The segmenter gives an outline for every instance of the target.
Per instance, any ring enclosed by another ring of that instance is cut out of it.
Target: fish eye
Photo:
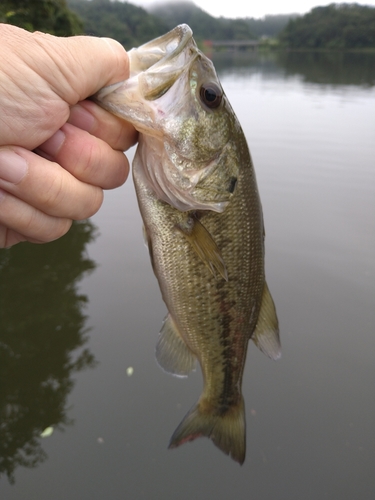
[[[223,94],[221,89],[217,85],[213,83],[209,83],[201,86],[200,91],[200,97],[202,101],[205,105],[211,109],[218,108],[222,100]]]

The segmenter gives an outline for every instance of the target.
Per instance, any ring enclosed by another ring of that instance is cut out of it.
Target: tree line
[[[169,2],[162,4],[156,4],[148,11],[131,3],[111,0],[1,0],[0,9],[0,22],[10,23],[32,31],[38,30],[62,36],[85,33],[91,35],[112,37],[128,48],[139,45],[163,34],[182,22],[190,25],[198,42],[206,39],[215,40],[251,40],[270,37],[278,40],[278,46],[282,48],[301,49],[352,49],[375,48],[375,8],[354,3],[350,4],[333,4],[323,7],[316,7],[304,16],[294,14],[286,15],[266,16],[262,19],[247,18],[239,19],[230,19],[212,16],[190,1]]]
[[[274,16],[267,16],[263,19],[227,19],[222,17],[218,18],[212,16],[190,1],[186,1],[159,3],[149,11],[127,2],[122,2],[115,0],[1,0],[0,9],[0,22],[13,24],[32,31],[38,30],[62,36],[84,33],[99,36],[106,36],[114,38],[127,47],[138,45],[164,33],[181,23],[186,23],[190,25],[197,40],[211,39],[216,40],[252,40],[264,35],[269,36],[275,36],[287,23],[291,16],[286,15]]]
[[[331,4],[325,7],[316,7],[304,16],[290,20],[286,27],[280,34],[279,38],[283,45],[295,49],[303,48],[310,49],[330,49],[375,48],[375,8],[361,5],[353,3],[354,4]]]
[[[85,33],[90,35],[110,37],[115,39],[127,48],[139,45],[151,40],[156,37],[166,33],[169,29],[165,22],[161,19],[142,8],[127,2],[114,1],[108,0],[68,0],[69,7],[83,20]]]
[[[59,36],[68,36],[78,34],[84,32],[84,22],[80,19],[76,13],[69,9],[65,0],[1,0],[0,5],[0,22],[15,25],[30,31],[41,31]]]

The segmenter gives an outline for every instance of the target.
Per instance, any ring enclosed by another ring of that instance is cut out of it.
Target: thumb
[[[57,84],[57,92],[59,96],[71,104],[73,104],[93,94],[103,87],[110,84],[125,80],[129,75],[129,61],[127,53],[120,43],[110,38],[101,38],[81,36],[55,39],[55,42],[60,45],[63,52],[64,60],[64,67],[61,72],[66,74],[66,86],[61,79]],[[68,73],[64,73],[67,69]]]
[[[129,76],[129,63],[127,53],[121,44],[112,39],[86,36],[78,36],[62,38],[38,32],[25,35],[31,38],[30,57],[28,64],[48,82],[52,90],[62,99],[71,105],[93,94],[104,86],[124,80]],[[48,57],[48,68],[46,62],[46,52]]]

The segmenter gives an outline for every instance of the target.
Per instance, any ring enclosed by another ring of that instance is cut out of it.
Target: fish
[[[168,311],[157,340],[156,358],[163,371],[185,378],[194,369],[198,360],[203,375],[203,389],[199,399],[175,430],[170,440],[169,449],[202,436],[209,437],[218,448],[242,465],[246,455],[246,429],[244,400],[241,387],[249,340],[274,361],[281,356],[281,347],[276,309],[265,279],[264,252],[264,228],[261,204],[253,165],[244,133],[219,81],[213,63],[199,50],[189,26],[183,24],[160,37],[128,52],[130,64],[130,75],[128,79],[101,89],[92,99],[103,108],[131,123],[139,132],[139,141],[133,163],[133,178],[152,266]]]

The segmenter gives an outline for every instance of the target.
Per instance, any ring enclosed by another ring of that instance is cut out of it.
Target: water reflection
[[[220,52],[218,51],[207,54],[212,60],[214,63],[216,71],[221,75],[226,74],[233,74],[237,77],[254,73],[259,73],[261,69],[262,74],[268,75],[273,74],[282,75],[282,70],[277,63],[277,56],[276,52],[261,53],[250,51],[235,51],[237,52],[225,51]]]
[[[95,269],[96,264],[85,255],[85,246],[95,239],[95,228],[91,222],[76,222],[66,236],[48,245],[33,245],[24,243],[0,252],[0,472],[0,476],[4,474],[14,483],[14,471],[18,466],[35,467],[46,459],[46,454],[42,448],[40,434],[48,426],[61,428],[69,423],[66,408],[67,397],[73,386],[73,373],[95,365],[94,357],[84,346],[87,340],[83,310],[88,297],[79,293],[77,284],[84,274]]]
[[[365,53],[340,52],[277,52],[277,61],[285,70],[287,75],[301,74],[306,82],[322,84],[347,85],[375,86],[375,54]]]
[[[247,460],[241,469],[204,439],[171,452],[165,448],[171,431],[201,390],[201,376],[199,372],[183,381],[165,375],[155,364],[154,350],[161,319],[165,311],[142,240],[141,223],[131,179],[122,188],[106,192],[106,201],[94,219],[102,234],[88,248],[99,267],[79,285],[91,302],[83,312],[89,316],[90,339],[101,366],[94,370],[69,375],[78,381],[68,398],[74,409],[61,412],[76,420],[73,428],[42,443],[50,458],[36,469],[17,468],[15,487],[0,479],[0,500],[132,499],[195,500],[280,500],[369,500],[375,498],[375,400],[374,396],[375,308],[374,156],[375,90],[349,84],[342,99],[339,85],[304,84],[302,69],[288,77],[275,55],[254,57],[239,53],[238,68],[220,68],[224,87],[243,127],[253,155],[265,215],[267,275],[278,309],[283,335],[284,356],[281,363],[271,363],[251,345],[244,375],[248,427]],[[23,251],[25,262],[17,282],[27,285],[30,273],[37,276],[44,263],[36,264],[34,255]],[[74,271],[74,243],[66,243],[52,265],[67,265],[66,273]],[[26,310],[27,302],[49,281],[35,280],[36,290],[25,294],[19,284],[12,293]],[[49,416],[39,423],[49,408],[45,406],[36,418],[37,432],[30,426],[29,437],[39,440],[39,432],[53,421]],[[4,385],[5,357],[0,348],[0,400],[5,401]],[[33,394],[21,410],[35,413]],[[7,401],[17,400],[16,380],[8,380],[14,387]],[[8,369],[7,379],[29,375]],[[53,330],[40,341],[39,349],[57,333]],[[4,273],[0,273],[0,301],[4,294]],[[37,334],[30,328],[18,344]],[[27,443],[26,423],[22,423],[24,438],[19,443]],[[135,367],[132,377],[125,375],[128,366]],[[6,308],[0,307],[1,327]],[[19,315],[20,322],[28,318],[25,312]],[[352,63],[349,73],[359,72]],[[73,253],[68,260],[63,252]],[[67,406],[61,395],[61,407]],[[39,313],[49,309],[39,306]]]
[[[218,52],[211,54],[217,71],[223,74],[235,72],[237,76],[244,74],[259,73],[260,70],[263,77],[273,75],[286,76],[300,75],[307,82],[321,84],[344,85],[355,85],[371,87],[375,85],[375,53],[338,52],[295,52],[277,51],[257,54],[252,52],[240,51],[234,53],[228,52]]]

